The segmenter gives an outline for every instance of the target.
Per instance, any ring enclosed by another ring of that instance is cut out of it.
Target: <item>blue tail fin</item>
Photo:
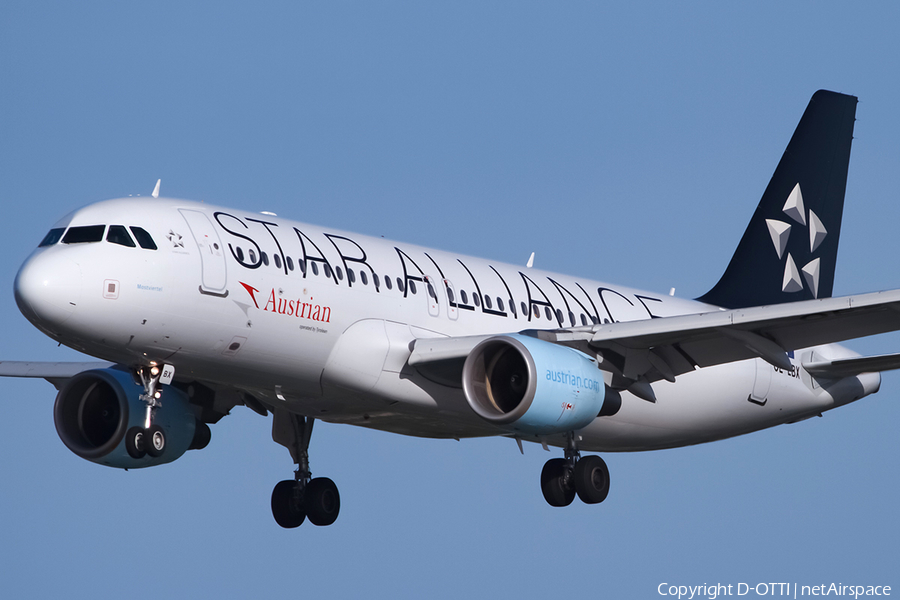
[[[721,307],[734,308],[775,304],[831,296],[832,291],[857,100],[857,97],[821,90],[814,94],[795,131],[723,276],[713,288],[698,300]]]

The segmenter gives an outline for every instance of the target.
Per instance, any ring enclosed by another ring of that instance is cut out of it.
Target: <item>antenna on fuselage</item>
[[[152,195],[153,198],[158,198],[160,189],[161,179],[158,179],[158,180],[151,195]]]
[[[532,268],[534,263],[535,252],[532,252],[530,257],[526,265],[527,268]]]

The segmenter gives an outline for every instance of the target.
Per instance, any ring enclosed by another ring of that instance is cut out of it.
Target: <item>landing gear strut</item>
[[[159,388],[164,369],[155,365],[150,367],[138,367],[137,374],[140,378],[144,388],[144,393],[139,397],[146,405],[144,427],[132,427],[126,433],[125,443],[127,452],[132,458],[139,459],[145,456],[158,457],[164,453],[166,445],[166,436],[162,427],[152,423],[152,417],[156,410],[162,406],[160,399],[163,393]]]
[[[334,523],[340,511],[340,498],[337,487],[331,479],[323,477],[311,478],[309,463],[308,449],[314,422],[314,418],[301,416],[284,411],[276,411],[273,416],[273,439],[288,448],[297,467],[293,480],[280,481],[274,488],[271,499],[271,506],[274,519],[283,528],[294,528],[300,526],[307,517],[313,525],[324,526]]]
[[[576,494],[585,504],[594,504],[602,502],[608,495],[610,482],[608,468],[601,457],[593,455],[581,457],[576,445],[574,432],[567,434],[567,444],[564,458],[551,459],[544,465],[541,475],[541,488],[544,498],[551,506],[560,507],[570,505]]]

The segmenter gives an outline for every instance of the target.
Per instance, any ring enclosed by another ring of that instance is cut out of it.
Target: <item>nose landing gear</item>
[[[152,424],[152,417],[155,411],[162,406],[160,399],[163,393],[159,388],[162,380],[167,383],[171,382],[174,375],[174,368],[168,365],[161,367],[155,365],[150,367],[139,367],[136,372],[144,387],[144,393],[139,397],[146,405],[144,427],[133,426],[126,432],[125,443],[127,452],[132,458],[139,459],[145,456],[158,457],[163,455],[166,445],[166,437],[165,432],[161,426]]]
[[[322,526],[331,525],[336,520],[340,510],[340,497],[337,487],[331,479],[323,477],[312,478],[309,466],[308,448],[315,419],[277,410],[273,416],[273,439],[289,449],[297,467],[294,479],[279,482],[272,491],[271,506],[274,519],[282,528],[297,528],[308,518],[313,525]]]
[[[573,501],[576,494],[585,504],[595,504],[604,501],[608,495],[610,483],[608,468],[602,458],[596,455],[580,456],[573,433],[568,433],[567,438],[567,445],[564,458],[550,459],[543,467],[540,480],[542,493],[549,505],[556,507],[568,506]]]

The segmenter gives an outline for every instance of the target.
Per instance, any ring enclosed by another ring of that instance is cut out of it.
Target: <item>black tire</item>
[[[575,494],[575,490],[571,483],[567,481],[566,475],[567,463],[566,459],[559,458],[547,461],[544,466],[541,473],[541,489],[544,497],[548,504],[555,507],[559,507],[568,506],[574,500]]]
[[[605,462],[601,457],[594,455],[586,455],[577,461],[574,471],[574,480],[575,488],[580,499],[587,504],[595,504],[605,501],[609,492],[610,484],[609,471]]]
[[[325,526],[333,524],[338,516],[340,509],[340,496],[336,485],[328,478],[313,478],[306,486],[304,497],[304,508],[311,523],[318,526]]]
[[[144,445],[146,453],[152,457],[160,457],[164,453],[166,445],[166,439],[164,431],[160,425],[152,425],[144,432]]]
[[[303,509],[301,495],[298,482],[293,480],[286,480],[278,483],[273,490],[271,498],[271,507],[274,519],[282,528],[295,528],[300,526],[307,517]]]
[[[146,453],[144,446],[144,441],[145,433],[143,428],[135,426],[131,428],[126,432],[125,443],[127,453],[134,459],[140,459],[144,457]]]

